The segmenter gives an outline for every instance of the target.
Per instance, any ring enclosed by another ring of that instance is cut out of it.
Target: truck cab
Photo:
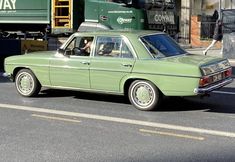
[[[85,3],[85,10],[84,14],[85,20],[81,25],[79,30],[81,31],[86,30],[90,30],[92,27],[103,30],[110,29],[133,29],[137,30],[144,29],[148,30],[149,29],[153,30],[164,31],[171,35],[175,35],[177,31],[177,18],[175,10],[175,0],[154,0],[156,1],[148,0],[90,0],[86,0]]]

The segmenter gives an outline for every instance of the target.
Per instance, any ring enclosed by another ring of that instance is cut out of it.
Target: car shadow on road
[[[235,114],[235,95],[219,93],[212,93],[210,97],[202,97],[204,98],[198,97],[168,97],[164,98],[164,99],[159,107],[155,112],[172,112],[177,111],[175,112],[184,111],[198,111],[198,110],[206,112],[223,113],[228,113]],[[84,92],[76,91],[62,90],[46,89],[42,91],[41,92],[38,97],[44,98],[44,97],[48,98],[59,97],[72,97],[76,99],[88,100],[93,101],[100,101],[104,102],[117,103],[131,105],[127,97],[123,96],[114,95]],[[229,91],[234,91],[235,93],[235,88],[229,88],[228,87]]]
[[[0,83],[5,83],[12,82],[9,78],[3,77],[1,73],[0,74]]]
[[[75,99],[79,99],[95,101],[101,101],[110,102],[126,104],[130,104],[129,100],[124,96],[123,96],[108,94],[93,93],[77,91],[62,90],[50,89],[45,89],[44,91],[43,89],[39,95],[39,97],[48,97],[46,98],[55,97],[74,97]]]
[[[168,111],[172,112],[177,111],[177,112],[182,111],[197,111],[199,110],[204,112],[219,113],[224,113],[235,114],[235,95],[225,94],[211,94],[210,97],[203,97],[205,98],[197,97],[186,97],[182,98],[178,97],[169,98],[165,99],[161,105],[161,107],[156,111],[162,111],[160,112]]]
[[[158,111],[164,112],[165,111],[172,111],[170,112],[177,111],[187,111],[202,110],[207,108],[208,106],[207,104],[203,103],[200,102],[201,99],[198,97],[195,98],[197,98],[196,101],[194,96],[193,98],[183,97],[165,97],[160,106],[157,110]]]

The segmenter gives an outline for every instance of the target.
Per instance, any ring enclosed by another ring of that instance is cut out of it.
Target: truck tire
[[[36,96],[39,92],[41,88],[41,85],[36,77],[31,70],[27,69],[21,69],[16,75],[15,81],[15,85],[18,93],[23,96],[27,97],[31,97]]]
[[[161,93],[155,85],[148,81],[142,80],[135,80],[130,86],[128,91],[128,95],[129,99],[133,106],[140,110],[145,111],[150,111],[156,109],[157,107],[160,103],[162,96],[161,98]]]

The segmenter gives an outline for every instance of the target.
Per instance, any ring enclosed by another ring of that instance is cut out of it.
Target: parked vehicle
[[[10,76],[15,82],[17,91],[23,96],[31,97],[37,95],[40,91],[41,87],[64,89],[70,89],[74,90],[116,94],[128,96],[130,101],[137,109],[144,110],[152,110],[158,107],[160,102],[164,96],[189,96],[204,95],[209,93],[232,82],[231,76],[232,72],[231,66],[227,59],[201,55],[189,54],[183,49],[170,37],[163,33],[156,33],[152,31],[107,31],[105,32],[82,32],[73,34],[61,47],[57,52],[39,52],[18,56],[12,56],[5,59],[5,75]],[[90,40],[90,49],[87,53],[83,49]]]
[[[10,37],[25,36],[20,33],[22,32],[27,34],[25,35],[42,37],[48,34],[70,34],[77,31],[81,23],[80,31],[89,30],[93,30],[128,29],[150,29],[164,31],[171,35],[175,35],[177,32],[177,26],[178,26],[174,0],[154,0],[156,1],[142,0],[98,0],[39,0],[35,1],[29,0],[0,0],[0,37]]]

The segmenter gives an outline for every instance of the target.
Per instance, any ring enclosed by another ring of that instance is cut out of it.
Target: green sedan
[[[69,37],[67,41],[56,51],[38,52],[28,54],[9,57],[5,59],[5,75],[11,77],[15,84],[16,88],[20,95],[29,97],[38,95],[42,87],[93,92],[100,93],[109,93],[128,96],[130,101],[135,108],[142,110],[152,110],[158,107],[160,102],[164,96],[188,96],[205,95],[232,82],[231,74],[232,70],[231,66],[227,59],[192,54],[188,53],[183,49],[171,38],[167,35],[163,33],[151,31],[107,31],[103,32],[92,32],[76,33]]]

